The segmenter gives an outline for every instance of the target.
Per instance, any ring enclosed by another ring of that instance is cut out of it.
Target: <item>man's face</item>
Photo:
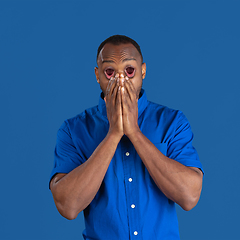
[[[102,49],[98,57],[97,64],[98,62],[98,67],[95,68],[95,72],[97,80],[105,96],[107,87],[109,82],[110,78],[115,76],[117,73],[128,77],[130,81],[132,81],[134,87],[138,98],[142,87],[142,81],[145,77],[146,69],[146,65],[144,62],[142,65],[141,55],[134,46],[130,43],[118,45],[114,45],[110,43],[106,43]]]

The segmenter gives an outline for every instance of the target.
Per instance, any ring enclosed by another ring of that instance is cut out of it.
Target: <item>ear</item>
[[[94,68],[96,77],[98,84],[99,82],[99,75],[98,68],[96,66],[95,69]]]
[[[142,63],[142,79],[144,79],[146,75],[146,63]]]

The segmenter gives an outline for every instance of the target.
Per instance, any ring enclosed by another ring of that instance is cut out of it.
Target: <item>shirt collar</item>
[[[140,98],[138,100],[138,118],[141,115],[147,106],[147,102],[148,104],[146,93],[144,89],[141,89],[140,96]],[[99,101],[98,108],[101,114],[107,118],[107,114],[105,101],[104,101],[103,97],[103,93],[101,93],[99,99]]]

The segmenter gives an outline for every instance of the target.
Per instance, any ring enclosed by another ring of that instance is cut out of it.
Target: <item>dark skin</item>
[[[103,48],[98,57],[98,65],[95,69],[96,78],[104,94],[104,99],[106,103],[107,113],[109,124],[109,129],[108,133],[104,139],[95,150],[89,159],[84,163],[67,174],[58,173],[52,180],[50,186],[56,206],[61,214],[68,219],[73,219],[91,203],[99,189],[118,144],[125,133],[134,146],[138,154],[158,187],[168,198],[177,203],[185,210],[191,210],[197,203],[199,199],[202,187],[202,172],[198,168],[192,167],[187,167],[178,162],[163,155],[142,133],[138,125],[138,101],[139,95],[142,85],[142,81],[145,77],[146,69],[146,64],[142,62],[141,57],[136,48],[131,44],[123,44],[116,46],[108,43]],[[124,69],[130,65],[136,69],[135,76],[131,79],[125,76]],[[114,68],[114,76],[109,80],[103,72],[108,67]]]

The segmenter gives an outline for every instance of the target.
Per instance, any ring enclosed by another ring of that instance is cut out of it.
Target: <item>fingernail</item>
[[[119,75],[118,72],[115,76],[116,78],[120,76]]]
[[[127,77],[124,79],[129,80],[129,78]]]
[[[119,76],[123,78],[125,76],[123,74],[119,74],[121,75]]]

